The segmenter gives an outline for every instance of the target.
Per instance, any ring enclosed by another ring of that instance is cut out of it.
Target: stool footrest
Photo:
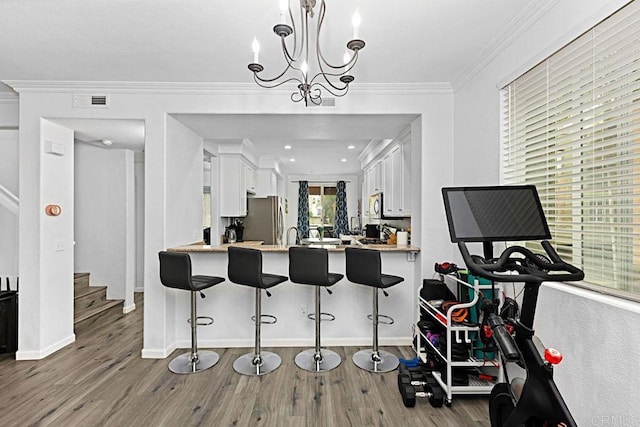
[[[214,319],[212,317],[208,316],[197,316],[196,325],[199,326],[208,326],[214,323]],[[191,323],[191,319],[186,319],[189,324]]]
[[[333,321],[335,320],[335,316],[334,315],[330,313],[329,313],[324,312],[320,313],[320,321]],[[315,313],[310,313],[306,316],[310,319],[315,321]]]
[[[277,317],[273,315],[265,314],[261,314],[260,319],[261,317],[260,323],[263,324],[273,324],[277,323]],[[251,316],[251,320],[255,322],[255,316]],[[263,318],[269,319],[267,320],[263,320]]]
[[[388,315],[378,314],[378,323],[386,324],[389,325],[394,324],[394,319]],[[373,321],[373,315],[372,316],[371,314],[366,317],[370,320]],[[383,321],[382,321],[379,319],[383,319]]]

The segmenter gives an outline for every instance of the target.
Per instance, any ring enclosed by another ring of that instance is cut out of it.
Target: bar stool
[[[206,316],[197,316],[196,293],[200,292],[201,298],[206,296],[201,292],[226,280],[221,277],[197,275],[192,276],[191,261],[189,254],[168,252],[163,251],[159,253],[161,283],[166,287],[191,291],[191,306],[189,322],[191,326],[191,351],[180,355],[172,360],[168,367],[171,372],[178,374],[185,374],[203,371],[215,365],[219,359],[219,355],[213,351],[198,351],[197,344],[197,326],[206,326],[213,323],[213,318]],[[201,323],[202,319],[207,321]]]
[[[320,324],[322,315],[328,316],[328,320],[335,320],[334,316],[328,313],[321,313],[320,298],[321,287],[325,287],[329,293],[329,288],[343,278],[342,274],[328,273],[328,250],[320,248],[298,247],[289,247],[289,278],[295,283],[315,286],[315,313],[309,314],[309,318],[315,321],[315,348],[302,351],[295,358],[296,365],[302,369],[314,372],[324,372],[336,368],[341,362],[341,358],[336,352],[326,349],[321,349],[321,343]]]
[[[379,317],[389,320],[382,323],[393,324],[393,318],[378,313],[378,292],[381,288],[386,297],[388,295],[384,289],[404,281],[403,277],[381,274],[381,259],[379,251],[370,249],[347,247],[345,251],[346,261],[346,274],[349,281],[373,288],[373,313],[370,317],[373,323],[373,348],[359,351],[353,357],[353,362],[359,367],[370,372],[388,372],[397,368],[399,361],[395,355],[378,349],[378,329]]]
[[[234,362],[233,367],[237,373],[245,375],[263,375],[273,371],[281,365],[281,358],[276,353],[261,351],[261,323],[274,324],[277,320],[276,316],[261,314],[261,291],[265,290],[267,296],[271,296],[267,289],[286,281],[288,277],[262,273],[262,252],[255,249],[232,246],[228,247],[228,277],[231,282],[255,288],[255,315],[252,319],[255,323],[255,351],[241,356]],[[271,321],[262,321],[263,317],[269,318]]]

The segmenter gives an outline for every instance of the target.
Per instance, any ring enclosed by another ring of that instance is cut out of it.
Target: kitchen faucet
[[[291,230],[295,230],[296,233],[295,244],[298,245],[300,244],[300,238],[298,229],[294,226],[290,227],[289,227],[287,231],[286,236],[287,243],[289,243],[289,235]]]

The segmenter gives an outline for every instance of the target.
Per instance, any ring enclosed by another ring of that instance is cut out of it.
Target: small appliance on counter
[[[379,239],[380,233],[380,228],[378,224],[366,224],[365,227],[365,237],[370,238],[375,238]]]
[[[236,243],[237,239],[237,237],[235,225],[232,225],[225,228],[225,239],[227,243]]]

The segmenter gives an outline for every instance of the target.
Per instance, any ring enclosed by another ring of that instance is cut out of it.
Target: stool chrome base
[[[295,364],[301,369],[312,372],[327,372],[339,366],[341,362],[341,357],[334,351],[326,349],[321,349],[320,353],[323,358],[317,363],[315,359],[316,349],[308,349],[297,354],[295,358]]]
[[[234,361],[233,368],[237,373],[244,375],[259,376],[267,374],[277,369],[282,363],[280,356],[272,352],[262,351],[261,354],[262,363],[257,365],[252,364],[256,356],[255,353],[248,353],[239,357],[239,358]]]
[[[216,352],[210,351],[198,351],[198,359],[194,364],[192,361],[192,353],[190,352],[185,353],[175,358],[170,362],[168,367],[171,372],[178,374],[188,374],[202,371],[212,367],[218,362],[219,356]]]
[[[355,365],[362,369],[370,372],[379,373],[389,372],[395,370],[399,364],[399,359],[391,353],[381,350],[378,351],[380,361],[374,361],[373,356],[374,352],[370,349],[362,350],[354,354],[352,359]]]

